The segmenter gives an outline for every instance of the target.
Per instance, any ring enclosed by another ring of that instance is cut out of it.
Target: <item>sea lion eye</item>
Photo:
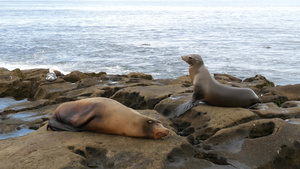
[[[147,122],[148,124],[152,124],[154,122],[152,120],[148,120]]]
[[[193,57],[189,56],[189,60],[192,60],[192,58]]]

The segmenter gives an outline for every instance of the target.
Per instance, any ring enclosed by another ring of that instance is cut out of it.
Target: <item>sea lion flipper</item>
[[[178,117],[179,116],[183,114],[187,111],[193,107],[194,107],[193,102],[191,101],[184,103],[178,106],[175,110],[173,114]]]
[[[195,101],[191,100],[178,106],[175,110],[173,114],[174,114],[178,117],[183,114],[187,111],[196,106],[200,105],[202,102],[202,100],[199,100]]]
[[[247,109],[255,109],[256,106],[260,105],[260,103],[255,103],[251,105],[244,107]]]
[[[47,131],[49,127],[51,130],[58,131],[83,131],[83,129],[77,128],[73,126],[63,123],[59,122],[55,117],[53,117],[49,120],[47,128]]]

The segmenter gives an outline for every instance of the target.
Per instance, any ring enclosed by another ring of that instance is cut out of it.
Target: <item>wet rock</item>
[[[28,101],[19,103],[6,108],[1,114],[3,115],[4,114],[14,113],[27,110],[37,109],[45,106],[49,104],[50,104],[48,99],[40,99],[42,100],[34,101]]]
[[[48,119],[59,105],[60,104],[48,105],[46,104],[42,107],[38,106],[34,106],[34,109],[32,109],[33,107],[30,108],[30,104],[27,103],[29,106],[28,108],[25,107],[20,111],[8,114],[2,112],[0,115],[0,133],[5,135],[9,135],[9,133],[13,133],[15,130],[19,130],[25,128],[29,129],[33,129],[35,130],[39,128],[47,123]],[[32,103],[34,104],[39,105],[36,103]],[[1,134],[0,137],[1,139]]]

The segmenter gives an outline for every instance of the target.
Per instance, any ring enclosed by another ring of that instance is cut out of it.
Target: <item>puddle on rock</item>
[[[48,115],[37,112],[25,111],[16,113],[6,114],[2,115],[1,112],[5,110],[6,108],[22,103],[29,101],[27,99],[21,100],[18,101],[10,97],[6,97],[8,98],[0,98],[0,123],[5,126],[1,134],[0,132],[0,140],[7,139],[7,138],[23,136],[28,134],[36,130],[31,129],[27,129],[29,128],[23,125],[27,123],[31,122],[44,117]],[[20,109],[20,105],[19,107],[14,107],[13,109]]]
[[[33,121],[40,118],[44,117],[46,115],[37,115],[37,113],[31,112],[20,112],[18,113],[10,114],[6,115],[6,118],[9,119],[14,119],[24,121],[26,122]]]
[[[188,97],[186,96],[172,96],[168,98],[172,100],[177,100],[184,97]]]
[[[15,104],[22,103],[28,101],[27,99],[21,100],[18,101],[10,97],[6,97],[8,98],[0,98],[0,113],[8,107],[12,106],[13,105],[17,105]]]
[[[13,132],[8,133],[0,134],[0,140],[1,140],[14,137],[18,137],[26,135],[34,131],[36,130],[34,130],[25,128],[21,128],[23,129],[17,130]]]
[[[291,124],[298,125],[300,124],[300,122],[298,121],[293,120],[289,119],[286,119],[285,121]]]
[[[120,82],[118,81],[107,81],[107,82],[99,84],[94,85],[98,87],[99,86],[112,86],[121,87],[126,86],[124,84],[120,84]]]

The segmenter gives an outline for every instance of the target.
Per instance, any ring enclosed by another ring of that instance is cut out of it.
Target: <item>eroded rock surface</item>
[[[173,111],[181,104],[190,100],[193,91],[193,87],[188,76],[183,76],[177,79],[155,79],[150,75],[139,73],[131,73],[127,75],[108,75],[104,72],[96,73],[84,73],[76,71],[68,75],[64,75],[56,71],[57,79],[50,82],[45,80],[48,69],[21,70],[17,69],[12,71],[0,68],[0,96],[3,103],[0,107],[0,162],[0,168],[163,168],[167,169],[180,168],[258,168],[262,169],[281,168],[300,168],[300,121],[299,84],[283,86],[277,86],[260,75],[243,80],[224,74],[215,74],[216,80],[225,85],[236,87],[249,87],[257,93],[262,102],[251,109],[221,107],[211,106],[203,103],[191,109],[179,117],[174,116]],[[171,131],[170,135],[162,139],[156,140],[135,138],[86,132],[61,132],[47,131],[45,126],[50,116],[61,103],[90,97],[105,97],[114,99],[132,108],[136,109],[142,114],[161,120]],[[24,135],[23,130],[29,135],[17,137],[19,132]],[[13,102],[11,97],[17,100]]]

